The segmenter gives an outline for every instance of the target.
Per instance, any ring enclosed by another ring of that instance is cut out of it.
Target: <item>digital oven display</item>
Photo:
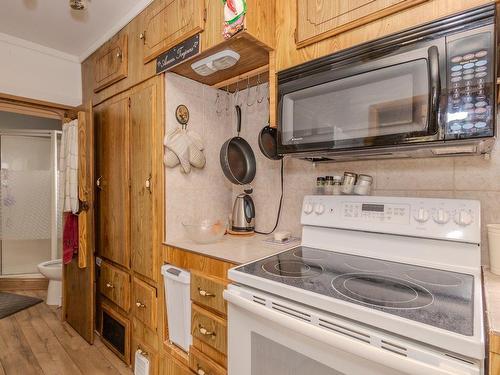
[[[374,204],[362,204],[362,211],[379,212],[384,212],[384,205]]]

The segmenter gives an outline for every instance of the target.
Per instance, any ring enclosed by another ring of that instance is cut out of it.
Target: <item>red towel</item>
[[[78,216],[71,213],[68,213],[66,217],[63,233],[63,263],[67,264],[71,262],[73,258],[73,255],[78,253]]]

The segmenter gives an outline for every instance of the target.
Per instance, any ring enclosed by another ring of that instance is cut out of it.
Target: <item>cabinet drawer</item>
[[[163,375],[193,375],[193,374],[190,370],[190,369],[179,363],[172,357],[168,355],[161,359],[160,370],[160,374]]]
[[[223,354],[227,354],[227,322],[223,319],[193,304],[192,309],[192,335],[201,341],[212,347]]]
[[[156,289],[152,287],[140,280],[134,278],[133,285],[133,308],[134,316],[140,321],[153,330],[156,330],[157,324],[157,304]]]
[[[206,356],[195,348],[196,347],[191,346],[189,354],[189,365],[192,370],[197,374],[202,375],[227,375],[227,371],[222,367]]]
[[[123,34],[113,39],[104,45],[95,58],[95,87],[94,92],[98,92],[120,80],[127,77],[128,73],[128,39],[127,34]]]
[[[101,271],[99,279],[99,291],[106,297],[115,303],[125,311],[129,311],[130,299],[130,278],[129,274],[108,263],[102,261],[100,269]]]
[[[226,315],[227,308],[226,303],[223,297],[223,292],[226,286],[224,282],[194,273],[191,274],[191,298],[194,302],[212,309]]]
[[[133,338],[132,351],[133,367],[135,367],[135,356],[137,351],[140,351],[142,355],[148,359],[150,364],[149,375],[158,375],[158,356],[156,352],[152,348],[137,340]]]

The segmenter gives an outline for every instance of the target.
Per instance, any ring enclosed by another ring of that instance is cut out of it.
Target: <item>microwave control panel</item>
[[[453,40],[447,40],[447,88],[446,139],[457,139],[493,136],[495,99],[494,98],[494,52],[492,48],[494,39],[493,34],[489,29],[482,32],[467,32],[462,35],[454,36]]]

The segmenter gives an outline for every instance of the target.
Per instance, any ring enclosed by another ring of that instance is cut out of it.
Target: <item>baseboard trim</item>
[[[44,278],[17,278],[13,277],[11,278],[0,278],[0,291],[10,291],[33,290],[43,290],[47,289],[48,285],[48,279]]]

